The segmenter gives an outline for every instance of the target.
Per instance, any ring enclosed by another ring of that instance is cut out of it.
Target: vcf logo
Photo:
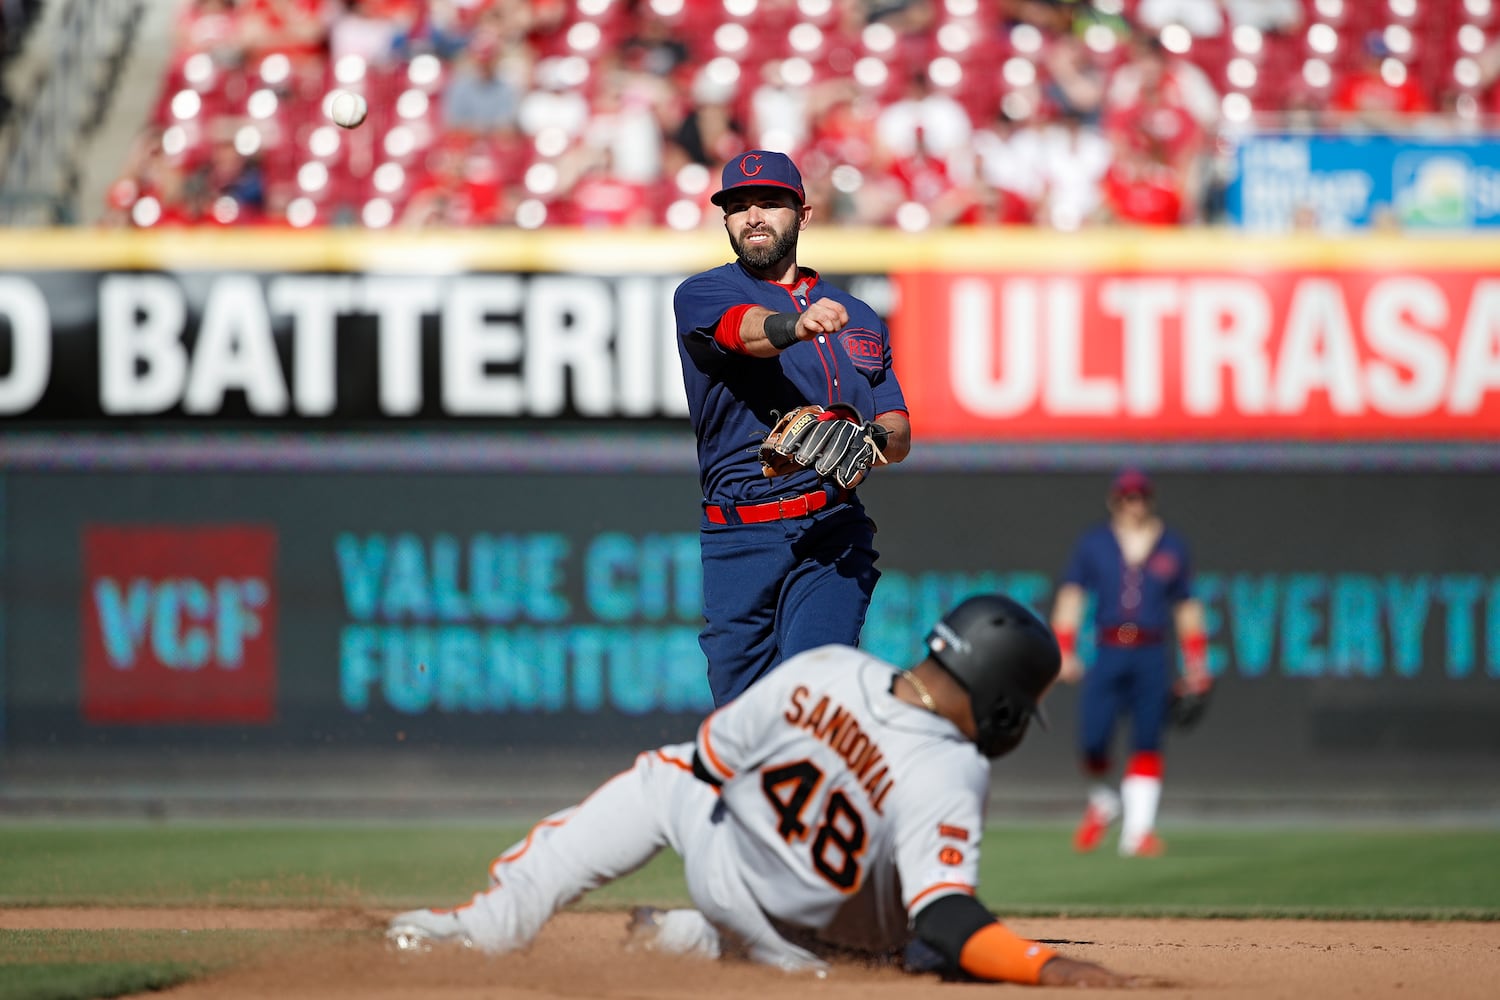
[[[761,155],[753,153],[743,156],[739,164],[739,169],[744,176],[751,177],[758,175],[763,168]]]
[[[128,580],[100,577],[93,582],[93,600],[102,640],[112,668],[131,670],[146,651],[167,669],[192,671],[211,665],[224,670],[237,670],[243,667],[247,641],[252,641],[263,632],[263,614],[271,594],[268,580],[258,577],[221,577],[209,582],[191,578],[155,580],[139,576]]]
[[[84,533],[84,619],[83,710],[88,721],[104,723],[263,723],[273,719],[276,684],[275,640],[276,608],[274,573],[277,542],[275,530],[261,525],[162,526],[89,526]]]

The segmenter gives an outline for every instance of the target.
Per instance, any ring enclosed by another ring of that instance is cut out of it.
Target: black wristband
[[[778,350],[784,350],[797,342],[796,329],[798,314],[792,313],[772,313],[765,318],[763,322],[764,331],[769,342]]]

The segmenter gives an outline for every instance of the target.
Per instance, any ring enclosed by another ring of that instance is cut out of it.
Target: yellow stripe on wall
[[[591,231],[571,230],[339,231],[167,230],[8,229],[0,231],[0,270],[168,270],[221,269],[443,273],[474,271],[617,273],[690,273],[733,258],[725,234],[714,229],[683,233],[665,230]],[[1430,268],[1500,271],[1500,236],[1437,236],[1369,233],[1336,238],[1307,236],[1261,237],[1225,230],[1101,230],[1069,235],[1026,228],[993,228],[914,235],[888,230],[818,229],[816,220],[802,238],[800,261],[823,272],[888,273],[911,269],[950,271],[999,270],[1251,270],[1268,267],[1421,269]]]

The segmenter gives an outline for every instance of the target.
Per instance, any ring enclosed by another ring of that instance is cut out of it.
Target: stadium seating
[[[437,24],[433,5],[413,0],[350,0],[315,44],[237,48],[229,7],[214,0],[195,0],[186,16],[206,19],[200,32],[185,30],[169,59],[143,148],[110,194],[113,219],[126,225],[521,225],[578,224],[575,184],[621,167],[619,147],[604,161],[605,136],[644,125],[615,111],[649,104],[666,151],[653,178],[618,176],[610,196],[638,200],[647,211],[621,214],[614,223],[693,227],[709,221],[706,201],[724,149],[694,154],[673,130],[704,103],[726,103],[735,141],[753,145],[758,90],[772,66],[785,83],[774,105],[795,138],[792,154],[809,155],[830,106],[852,100],[864,124],[903,95],[913,74],[960,101],[978,130],[988,127],[1000,113],[1021,122],[1045,120],[1059,111],[1050,54],[1065,29],[1082,40],[1095,73],[1108,80],[1135,57],[1130,33],[1201,69],[1217,94],[1219,123],[1240,128],[1291,109],[1325,111],[1344,80],[1377,58],[1384,78],[1410,77],[1430,107],[1477,115],[1488,83],[1481,61],[1500,20],[1492,0],[1298,0],[1297,16],[1279,27],[1226,22],[1218,33],[1194,35],[1180,23],[1141,24],[1145,0],[1098,0],[1053,6],[994,0],[917,0],[873,6],[861,0],[534,0],[530,5],[481,0],[448,3],[459,19]],[[503,68],[546,127],[465,132],[447,127],[443,107],[448,88],[461,85],[464,46],[499,45]],[[365,94],[371,113],[362,128],[341,131],[328,120],[324,102],[337,87]],[[884,177],[880,149],[853,165],[868,182]],[[584,126],[567,130],[563,101],[585,97]],[[825,181],[839,164],[814,155],[810,181]],[[214,153],[228,143],[241,155],[242,177],[228,158]],[[366,52],[350,51],[349,39],[362,39]],[[246,6],[299,0],[247,0]],[[856,211],[841,221],[870,221]]]

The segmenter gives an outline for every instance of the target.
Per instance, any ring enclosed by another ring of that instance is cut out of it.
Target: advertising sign
[[[713,707],[697,637],[702,605],[698,541],[695,533],[480,532],[468,534],[407,532],[340,532],[332,541],[345,619],[338,630],[339,701],[350,714],[390,709],[402,715],[612,713],[635,716],[653,713],[705,714]]]
[[[276,530],[270,526],[243,524],[200,526],[129,526],[91,524],[84,527],[82,546],[82,714],[91,723],[263,724],[274,720],[277,686]]]
[[[0,364],[0,415],[36,423],[106,423],[121,428],[131,421],[321,425],[422,420],[514,420],[683,417],[687,413],[673,327],[670,297],[682,275],[605,276],[578,274],[293,274],[226,270],[183,273],[73,271],[16,273],[0,279],[0,352],[9,344],[10,364]]]
[[[1500,437],[1500,243],[1472,240],[1255,240],[1240,234],[1176,233],[1143,243],[1118,233],[1070,237],[975,231],[909,239],[819,235],[819,262],[832,246],[822,278],[867,300],[888,320],[895,363],[919,438],[930,441],[1430,441],[1485,442]],[[671,297],[687,271],[653,268],[615,238],[575,236],[549,241],[561,261],[617,261],[611,271],[506,270],[510,257],[422,258],[407,252],[408,270],[390,268],[392,245],[363,271],[245,269],[230,262],[156,270],[19,267],[0,276],[0,418],[17,430],[328,430],[600,427],[622,421],[660,429],[685,427],[687,415]],[[222,246],[221,254],[298,250],[301,242]],[[310,263],[331,268],[355,248],[335,241]],[[1402,154],[1413,185],[1442,169]],[[846,336],[851,351],[870,342]]]
[[[1388,224],[1419,230],[1457,230],[1500,227],[1500,139],[1493,136],[1423,138],[1376,135],[1258,135],[1242,139],[1236,151],[1237,176],[1227,191],[1230,218],[1247,229],[1260,232],[1286,232],[1299,228],[1328,232]]]
[[[1500,280],[1485,272],[1451,269],[1286,268],[1261,271],[1171,268],[1145,271],[1096,270],[1073,274],[938,272],[904,274],[897,280],[904,316],[922,316],[921,330],[896,323],[893,344],[916,435],[929,439],[984,440],[1147,438],[1161,440],[1500,439]]]
[[[689,737],[711,705],[697,634],[702,625],[697,485],[691,472],[377,474],[309,472],[16,473],[6,476],[11,532],[7,545],[8,747],[321,747],[372,752],[435,748],[526,752],[559,747],[627,752]],[[1190,543],[1219,693],[1191,757],[1219,784],[1243,779],[1421,781],[1435,771],[1491,775],[1500,744],[1500,565],[1486,542],[1500,498],[1500,480],[1488,473],[1299,473],[1258,470],[1156,473],[1163,512]],[[881,575],[860,641],[874,656],[912,663],[933,620],[966,595],[999,589],[1045,612],[1078,531],[1101,518],[1108,474],[923,472],[901,466],[877,473],[859,492],[876,523]],[[1076,690],[1064,684],[1048,696],[1058,732],[1036,745],[1043,774],[1073,775],[1069,735]]]

